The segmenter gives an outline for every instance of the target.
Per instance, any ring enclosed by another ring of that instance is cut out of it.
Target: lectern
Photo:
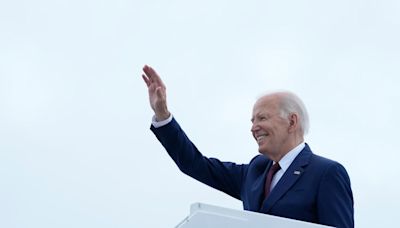
[[[330,227],[328,226],[321,225],[290,219],[269,215],[248,211],[230,209],[206,204],[200,203],[195,203],[191,205],[190,214],[174,228],[325,228]]]

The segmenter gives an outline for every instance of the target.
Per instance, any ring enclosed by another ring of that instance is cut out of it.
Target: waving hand
[[[149,98],[150,103],[151,107],[154,111],[156,118],[157,121],[161,121],[166,119],[170,116],[170,112],[168,111],[166,97],[166,88],[160,77],[157,73],[152,67],[145,65],[143,69],[144,74],[142,74],[142,77],[148,88]]]

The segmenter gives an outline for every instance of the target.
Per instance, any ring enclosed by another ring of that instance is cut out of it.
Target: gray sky
[[[400,2],[396,0],[366,1],[236,1],[138,1],[134,0],[102,1],[78,0],[60,1],[0,1],[0,227],[173,227],[188,214],[190,203],[201,202],[237,209],[243,208],[239,201],[199,183],[180,173],[149,129],[152,112],[148,104],[147,90],[140,76],[142,66],[147,63],[157,69],[167,85],[170,110],[203,154],[239,163],[246,163],[257,154],[257,146],[250,134],[250,114],[254,102],[264,91],[282,89],[294,91],[304,100],[311,117],[310,134],[305,138],[315,153],[341,162],[350,174],[355,201],[356,227],[394,227],[398,216],[400,185],[395,181],[399,174],[397,140],[399,105]]]

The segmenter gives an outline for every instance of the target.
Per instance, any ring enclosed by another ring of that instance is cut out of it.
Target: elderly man
[[[337,227],[354,227],[353,197],[349,177],[344,167],[337,162],[313,154],[310,148],[304,141],[304,135],[308,129],[308,117],[306,109],[300,99],[292,93],[284,92],[268,94],[258,99],[253,108],[251,133],[257,142],[261,154],[256,156],[247,164],[237,164],[203,156],[189,139],[168,110],[166,99],[166,88],[158,74],[150,66],[144,66],[142,76],[148,88],[150,104],[155,113],[151,129],[180,169],[186,174],[243,202],[244,209],[257,212]]]

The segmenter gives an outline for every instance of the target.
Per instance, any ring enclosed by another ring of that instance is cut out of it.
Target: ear
[[[298,118],[299,118],[297,113],[291,113],[289,116],[289,125],[288,129],[289,133],[292,133],[297,131],[299,122]]]

